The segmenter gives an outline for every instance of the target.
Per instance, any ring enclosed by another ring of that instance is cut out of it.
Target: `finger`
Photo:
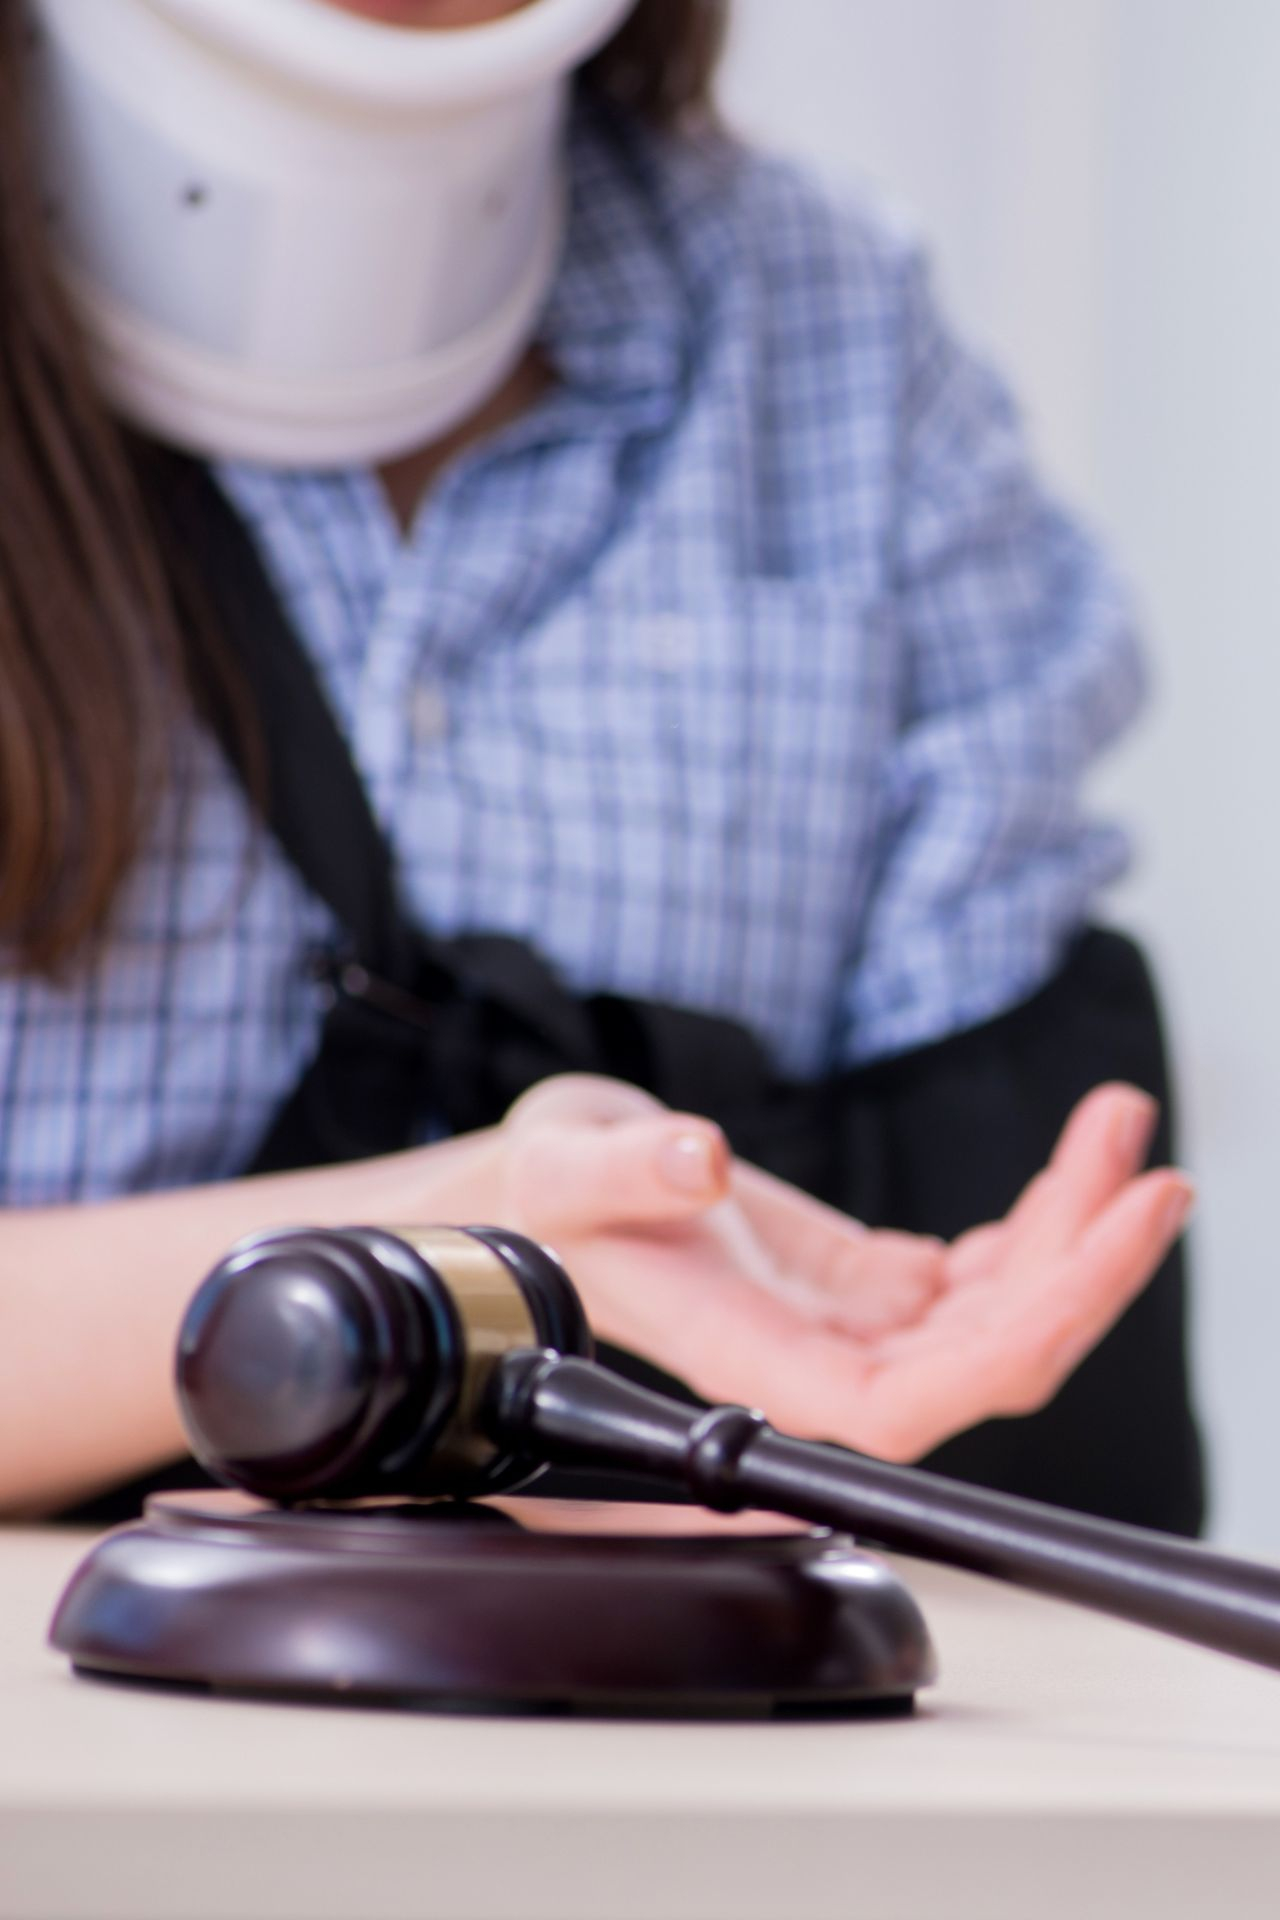
[[[1097,1088],[1078,1104],[1067,1121],[1047,1168],[1026,1188],[1006,1219],[973,1228],[952,1243],[946,1265],[948,1286],[961,1287],[986,1279],[1018,1240],[1028,1252],[1037,1241],[1036,1252],[1043,1258],[1052,1239],[1061,1242],[1114,1195],[1145,1158],[1158,1114],[1155,1102],[1121,1084]]]
[[[798,1238],[818,1234],[833,1236],[842,1233],[850,1239],[866,1236],[868,1229],[860,1222],[747,1161],[736,1160],[732,1176],[735,1196],[775,1255],[785,1265],[790,1258],[788,1250]]]
[[[829,1301],[829,1323],[859,1338],[877,1338],[920,1322],[929,1312],[945,1287],[945,1250],[941,1242],[896,1232],[874,1232],[864,1240],[833,1248],[822,1266],[823,1290]]]
[[[895,1232],[874,1232],[856,1237],[813,1226],[792,1245],[793,1263],[784,1270],[791,1282],[796,1307],[807,1306],[808,1317],[857,1338],[876,1338],[919,1322],[930,1310],[945,1286],[945,1250],[940,1243]]]
[[[587,1125],[606,1126],[667,1111],[661,1102],[641,1089],[605,1076],[582,1074],[560,1074],[541,1081],[514,1102],[503,1120],[503,1129],[514,1133],[545,1124]]]
[[[946,1284],[950,1287],[960,1287],[989,1278],[996,1265],[1004,1259],[1012,1230],[1009,1222],[1003,1221],[971,1229],[953,1242],[946,1256],[945,1265]]]
[[[689,1117],[660,1113],[659,1117],[627,1120],[608,1125],[531,1124],[511,1142],[506,1176],[507,1198],[530,1232],[547,1239],[659,1222],[683,1223],[723,1200],[728,1188],[730,1156],[722,1134],[712,1123]]]
[[[1148,1246],[1131,1246],[1131,1291],[1137,1292],[1168,1248],[1159,1241],[1157,1215],[1164,1200],[1174,1216],[1191,1188],[1184,1175],[1167,1169],[1132,1180],[1066,1253],[1027,1265],[1006,1246],[1004,1257],[966,1287],[951,1289],[918,1330],[907,1330],[899,1341],[891,1334],[883,1344],[881,1358],[896,1361],[908,1345],[916,1353],[931,1345],[946,1351],[975,1353],[1010,1339],[1012,1330],[1023,1327],[1047,1333],[1051,1318],[1078,1296],[1083,1303],[1093,1294],[1102,1310],[1110,1290],[1125,1279],[1099,1258],[1098,1249],[1110,1245],[1116,1223],[1147,1222],[1151,1229]]]
[[[1133,1173],[1145,1162],[1159,1113],[1158,1101],[1140,1089],[1124,1083],[1106,1083],[1095,1088],[1078,1103],[1062,1129],[1049,1163],[1058,1172],[1102,1155],[1109,1155],[1113,1168],[1118,1165]]]
[[[968,1295],[944,1301],[923,1329],[894,1337],[882,1350],[864,1396],[868,1444],[892,1458],[907,1458],[992,1415],[1026,1414],[1044,1405],[1140,1291],[1181,1232],[1194,1200],[1190,1183],[1179,1173],[1163,1171],[1132,1181],[1091,1226],[1070,1258],[1037,1277],[1035,1291],[994,1285],[987,1291],[985,1318],[966,1313]]]
[[[1031,1183],[1008,1217],[1010,1240],[1026,1258],[1043,1260],[1068,1247],[1145,1162],[1158,1116],[1158,1104],[1138,1089],[1122,1085],[1108,1085],[1096,1089],[1078,1104],[1065,1126],[1046,1170]]]
[[[1018,1412],[1044,1404],[1144,1288],[1185,1227],[1194,1203],[1194,1188],[1182,1173],[1165,1170],[1130,1182],[1089,1227],[1040,1304],[1028,1296],[1009,1330],[1011,1363],[1022,1341],[1027,1363],[1025,1370],[1011,1367],[1012,1402],[1008,1410]]]
[[[758,1169],[738,1161],[732,1175],[733,1195],[775,1270],[788,1278],[797,1307],[807,1307],[808,1315],[856,1336],[871,1336],[918,1320],[945,1286],[943,1243],[929,1237],[888,1231],[869,1231],[860,1223]]]

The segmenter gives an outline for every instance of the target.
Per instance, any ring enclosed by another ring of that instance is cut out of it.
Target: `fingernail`
[[[1117,1154],[1135,1166],[1145,1160],[1155,1131],[1159,1110],[1157,1101],[1146,1097],[1134,1096],[1115,1117],[1113,1124],[1113,1143]]]
[[[660,1150],[658,1164],[663,1179],[667,1184],[687,1193],[706,1192],[719,1183],[725,1154],[723,1143],[715,1136],[692,1132],[679,1135],[667,1141]]]
[[[1184,1181],[1170,1196],[1162,1213],[1161,1224],[1163,1233],[1172,1239],[1180,1234],[1194,1208],[1196,1200],[1196,1190],[1190,1182]]]

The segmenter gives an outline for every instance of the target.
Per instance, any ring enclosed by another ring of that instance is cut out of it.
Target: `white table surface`
[[[957,1916],[985,1920],[1280,1915],[1280,1677],[1068,1608],[917,1563],[903,1568],[928,1613],[943,1672],[914,1719],[850,1723],[751,1725],[510,1720],[246,1704],[80,1680],[42,1642],[54,1601],[89,1537],[46,1530],[0,1531],[0,1915],[5,1920],[128,1916],[130,1920],[402,1920],[825,1920]]]

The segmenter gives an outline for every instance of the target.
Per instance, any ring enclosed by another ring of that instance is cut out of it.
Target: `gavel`
[[[525,1487],[547,1466],[590,1466],[665,1484],[715,1511],[763,1510],[848,1533],[891,1550],[951,1565],[1091,1608],[1269,1667],[1280,1668],[1280,1572],[1171,1537],[1054,1508],[778,1432],[757,1412],[734,1406],[693,1408],[629,1381],[595,1363],[588,1321],[572,1281],[554,1255],[525,1237],[495,1227],[270,1231],[240,1244],[202,1283],[182,1323],[177,1360],[178,1397],[193,1452],[217,1479],[284,1506],[430,1495],[472,1499]]]

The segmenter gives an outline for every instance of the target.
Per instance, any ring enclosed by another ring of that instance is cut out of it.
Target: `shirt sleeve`
[[[1094,756],[1126,726],[1142,702],[1143,672],[1126,592],[1094,543],[1045,494],[1031,469],[1015,409],[1000,382],[954,340],[937,312],[926,272],[914,258],[905,270],[890,594],[900,676],[899,723],[884,771],[879,857],[844,997],[841,1058],[850,1064],[918,1047],[988,1020],[1033,993],[1056,969],[1071,938],[1089,918],[1099,892],[1128,862],[1125,836],[1089,821],[1082,812],[1081,784]]]

